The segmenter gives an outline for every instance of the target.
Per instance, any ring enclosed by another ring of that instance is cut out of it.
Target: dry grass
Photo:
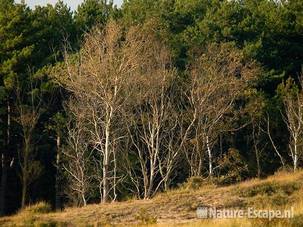
[[[297,226],[303,226],[303,200],[302,196],[303,190],[303,171],[295,173],[279,173],[266,179],[261,180],[255,179],[235,185],[224,187],[219,187],[212,184],[204,184],[199,188],[192,189],[189,187],[185,187],[164,193],[160,193],[154,198],[150,200],[133,200],[102,205],[92,205],[82,208],[69,208],[57,213],[48,213],[49,210],[45,204],[36,205],[28,208],[14,216],[4,218],[0,219],[0,226],[111,226],[115,225],[122,226],[193,226]],[[200,220],[196,218],[196,208],[200,206],[208,206],[220,208],[244,208],[250,206],[258,208],[270,208],[281,209],[293,206],[295,211],[295,218],[290,220],[274,220],[270,222],[267,220],[230,219],[226,220]]]

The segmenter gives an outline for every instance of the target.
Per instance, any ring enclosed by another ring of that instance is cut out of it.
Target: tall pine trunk
[[[24,144],[24,151],[23,155],[24,155],[23,159],[22,172],[22,184],[21,203],[21,208],[24,208],[26,204],[27,200],[28,186],[29,168],[29,164],[30,144],[30,135],[25,135]]]
[[[5,205],[7,182],[8,163],[8,159],[7,154],[10,148],[10,138],[11,118],[11,110],[9,100],[7,103],[7,122],[6,139],[5,150],[3,150],[1,157],[1,177],[0,196],[0,216],[3,216],[5,213]]]
[[[2,153],[1,162],[2,167],[1,172],[1,179],[0,196],[0,216],[4,216],[5,214],[5,201],[6,195],[7,177],[7,170],[8,170],[6,157],[4,153],[4,152]]]

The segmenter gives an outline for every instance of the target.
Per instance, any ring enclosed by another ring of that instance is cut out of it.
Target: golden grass
[[[45,204],[39,204],[28,208],[13,216],[0,219],[0,226],[109,226],[168,226],[231,226],[303,226],[303,170],[296,173],[292,173],[280,172],[266,179],[255,179],[247,181],[234,185],[223,187],[219,187],[212,184],[204,185],[197,189],[185,188],[175,189],[164,193],[160,193],[150,200],[132,200],[101,205],[91,205],[81,208],[68,208],[61,212],[48,213],[49,210]],[[295,218],[291,220],[274,220],[268,223],[268,220],[242,219],[202,220],[196,218],[196,208],[200,206],[208,206],[220,208],[244,208],[250,206],[258,208],[277,209],[288,209],[293,206],[295,213]]]

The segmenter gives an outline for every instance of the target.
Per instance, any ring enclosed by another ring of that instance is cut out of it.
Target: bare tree
[[[289,142],[289,149],[293,164],[293,170],[296,171],[298,167],[298,162],[301,158],[303,153],[302,147],[303,127],[303,92],[298,89],[290,78],[284,86],[285,92],[283,95],[283,101],[285,109],[285,114],[282,114],[285,123],[286,123],[289,133],[290,137]],[[301,87],[303,85],[303,81],[302,77],[299,79]]]
[[[104,30],[94,29],[91,33],[87,34],[81,50],[78,56],[67,55],[63,72],[59,73],[57,78],[66,88],[72,92],[75,100],[85,100],[86,104],[86,129],[89,135],[89,141],[93,150],[99,154],[94,157],[99,157],[99,161],[102,170],[99,174],[98,179],[102,179],[100,186],[100,195],[102,202],[108,202],[111,189],[116,179],[116,163],[115,159],[117,151],[117,146],[120,136],[119,131],[121,127],[119,116],[127,98],[129,89],[128,85],[134,69],[138,67],[137,60],[139,57],[137,53],[140,44],[135,36],[136,32],[131,30],[125,36],[124,40],[121,38],[123,33],[119,25],[114,22],[110,22]]]
[[[171,129],[169,124],[171,109],[172,111],[169,95],[169,87],[174,74],[174,70],[170,64],[170,58],[168,50],[150,34],[146,34],[143,38],[145,44],[142,48],[140,56],[141,56],[140,68],[136,73],[136,77],[132,84],[134,104],[132,111],[131,121],[128,125],[130,138],[139,160],[140,166],[140,172],[143,178],[143,186],[144,190],[143,195],[144,198],[149,198],[160,188],[164,181],[168,181],[168,177],[171,171],[175,154],[172,154],[172,136],[170,139],[168,133]],[[163,176],[159,182],[155,182],[157,176]]]
[[[89,142],[87,132],[85,126],[86,114],[85,109],[85,104],[81,104],[76,101],[69,101],[68,107],[68,111],[70,118],[67,125],[67,137],[66,146],[63,150],[63,159],[65,160],[62,166],[67,175],[68,189],[68,193],[70,198],[78,205],[82,206],[86,206],[87,202],[91,195],[92,184],[93,178],[92,174],[94,166],[92,160],[92,150],[89,149]],[[80,105],[83,108],[79,108]]]
[[[228,116],[233,116],[233,110],[235,101],[243,92],[248,86],[248,82],[257,76],[259,72],[258,66],[253,62],[245,61],[242,53],[230,44],[213,44],[208,47],[205,53],[200,56],[190,69],[191,83],[186,95],[191,108],[190,123],[194,131],[192,141],[194,141],[196,150],[192,154],[190,160],[195,160],[200,163],[196,165],[190,161],[190,165],[200,169],[192,171],[196,174],[200,175],[201,161],[202,154],[206,151],[208,159],[208,172],[209,176],[213,176],[213,165],[214,159],[212,150],[220,132],[226,129],[224,119]]]
[[[136,149],[141,168],[141,172],[143,176],[144,198],[148,198],[152,196],[157,187],[160,187],[161,182],[155,187],[155,179],[159,172],[164,160],[166,158],[163,153],[164,148],[163,146],[165,135],[164,129],[166,125],[168,116],[167,109],[168,105],[164,92],[164,81],[160,81],[162,90],[159,95],[158,91],[154,90],[155,92],[142,103],[140,107],[137,106],[135,115],[139,119],[133,118],[132,121],[133,128],[130,132],[130,136],[133,144]],[[155,87],[151,88],[154,89]]]

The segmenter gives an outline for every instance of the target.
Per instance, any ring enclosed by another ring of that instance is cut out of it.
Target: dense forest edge
[[[62,210],[71,207],[82,207],[126,201],[134,198],[149,201],[157,200],[157,195],[179,189],[192,180],[208,182],[205,190],[212,185],[223,188],[233,187],[243,181],[255,178],[262,180],[278,172],[286,172],[290,180],[301,174],[303,155],[303,0],[126,0],[119,9],[109,0],[85,0],[74,12],[61,0],[55,5],[39,6],[32,10],[24,3],[16,3],[12,0],[0,0],[0,152],[1,156],[0,179],[0,216],[14,214],[30,205],[44,201],[51,210]]]

